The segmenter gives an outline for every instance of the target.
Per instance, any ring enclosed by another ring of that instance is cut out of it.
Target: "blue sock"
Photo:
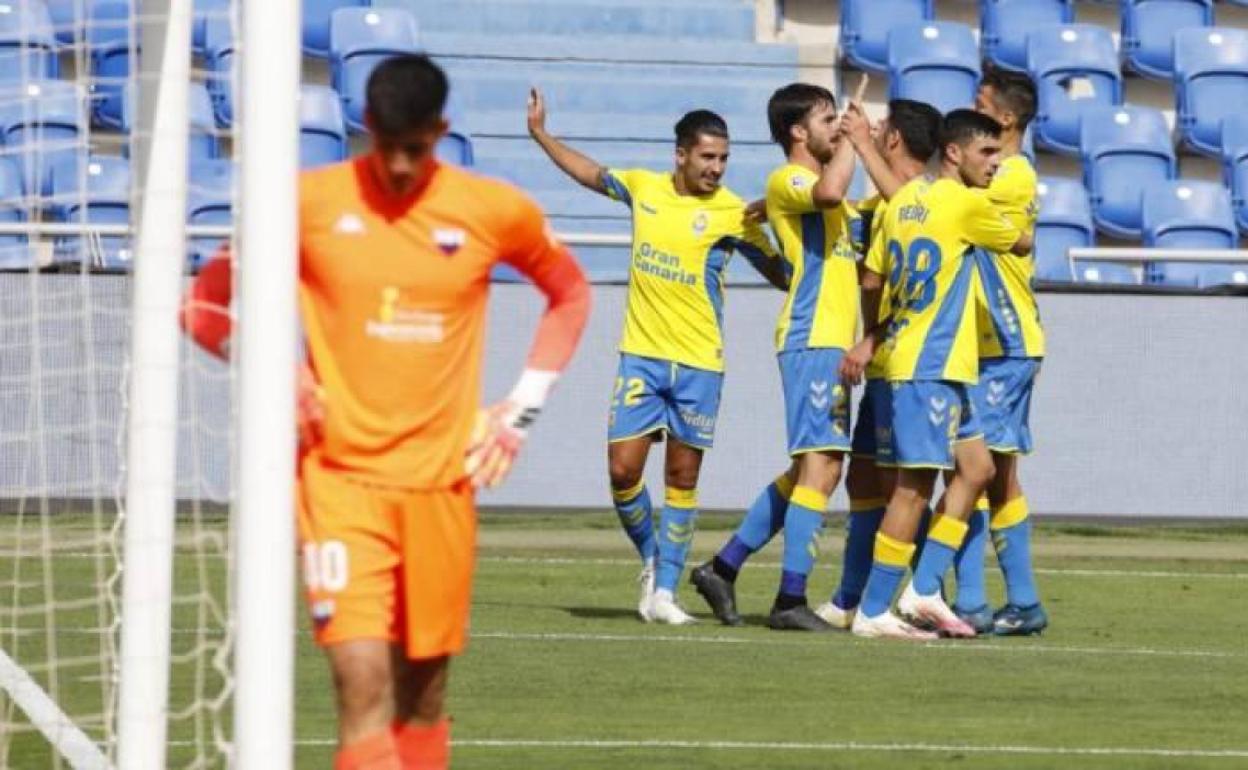
[[[872,567],[872,552],[874,540],[884,514],[884,507],[857,508],[855,502],[851,500],[851,512],[847,520],[847,532],[840,583],[832,599],[834,604],[843,609],[852,609],[857,607]]]
[[[966,536],[955,557],[954,564],[957,583],[957,592],[955,608],[968,612],[983,607],[987,604],[984,562],[988,525],[988,510],[977,508],[968,521],[968,528]]]
[[[818,553],[818,536],[822,530],[823,514],[826,509],[827,497],[819,491],[809,487],[799,485],[794,490],[785,515],[784,526],[784,544],[780,593],[790,604],[803,603],[805,598],[807,577],[813,569]]]
[[[732,571],[732,578],[750,556],[766,545],[783,526],[785,513],[793,487],[783,473],[761,492],[747,511],[735,533],[718,553],[716,558],[723,566]]]
[[[1034,606],[1040,602],[1034,576],[1030,546],[1031,538],[1031,524],[1025,498],[1019,496],[992,512],[992,537],[1006,585],[1007,603],[1024,608]]]
[[[621,525],[643,561],[653,558],[657,552],[657,546],[652,517],[652,505],[644,481],[629,490],[612,490],[613,502]]]
[[[868,579],[863,591],[861,604],[859,610],[865,617],[875,617],[891,609],[893,598],[905,574],[913,555],[914,546],[909,543],[903,543],[888,536],[879,531],[874,539],[873,562]]]
[[[914,590],[923,595],[930,595],[940,592],[944,575],[951,568],[954,558],[964,539],[968,528],[968,524],[943,515],[937,517],[928,533],[926,544],[914,570],[913,579]]]
[[[692,542],[697,514],[697,490],[681,490],[668,487],[666,497],[666,503],[661,512],[658,539],[658,560],[655,585],[656,590],[666,590],[674,593],[685,565]]]

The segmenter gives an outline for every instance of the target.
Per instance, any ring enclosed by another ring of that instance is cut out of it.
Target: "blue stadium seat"
[[[131,3],[126,0],[106,0],[92,4],[87,27],[87,41],[90,54],[92,80],[91,93],[93,123],[105,127],[119,129],[122,122],[122,92],[130,74],[133,14]],[[134,40],[136,53],[138,42]]]
[[[452,98],[445,111],[445,115],[450,125],[448,132],[438,143],[435,151],[439,160],[463,167],[472,167],[475,162],[474,153],[468,120]]]
[[[1141,231],[1141,194],[1143,190],[1157,186],[1177,176],[1176,157],[1166,122],[1161,112],[1150,108],[1126,106],[1122,107],[1099,107],[1089,111],[1083,122],[1081,136],[1084,182],[1090,193],[1094,222],[1099,230],[1118,238],[1138,238]]]
[[[0,134],[3,138],[4,153],[13,157],[21,168],[24,192],[29,196],[43,196],[51,194],[50,168],[60,158],[78,155],[87,126],[85,93],[73,83],[62,81],[44,81],[27,84],[21,93],[0,97]]]
[[[984,57],[996,65],[1009,69],[1022,71],[1027,69],[1027,37],[1029,32],[1042,26],[1057,24],[1068,24],[1074,22],[1074,11],[1073,0],[981,0],[981,41]]]
[[[0,222],[9,223],[20,223],[28,220],[28,214],[23,196],[23,187],[20,167],[10,158],[0,156]],[[23,269],[31,267],[33,254],[27,237],[23,235],[0,235],[0,270]]]
[[[1078,152],[1080,119],[1087,110],[1098,105],[1120,105],[1123,97],[1122,79],[1112,38],[1108,30],[1094,25],[1071,24],[1042,27],[1028,35],[1028,70],[1037,84],[1038,98],[1038,111],[1035,123],[1037,140],[1041,146],[1061,153],[1074,154]]]
[[[220,157],[220,148],[217,135],[212,101],[205,83],[191,82],[188,91],[189,131],[188,156],[192,162],[198,160]],[[134,129],[136,117],[134,111],[136,106],[134,96],[135,88],[134,83],[127,83],[122,92],[122,118],[119,129],[128,135]],[[127,156],[129,152],[128,143],[124,149]]]
[[[1242,232],[1248,233],[1248,114],[1231,115],[1222,122],[1222,155],[1224,184],[1232,191],[1232,202],[1235,209],[1236,219]]]
[[[1161,185],[1151,186],[1144,192],[1143,211],[1143,243],[1148,247],[1192,249],[1232,249],[1237,247],[1238,237],[1229,192],[1220,184],[1200,181],[1178,180]],[[1193,263],[1156,262],[1148,264],[1146,274],[1150,283],[1173,286],[1191,286],[1201,288],[1230,284],[1248,284],[1248,265]]]
[[[9,0],[0,4],[0,86],[16,84],[36,80],[55,78],[59,76],[57,53],[58,42],[55,35],[53,22],[47,7],[41,2],[17,1]]]
[[[233,223],[233,197],[234,164],[228,159],[202,160],[192,163],[189,172],[188,197],[188,225],[228,225]],[[196,270],[209,260],[221,246],[224,239],[216,237],[196,236],[188,240],[190,268]]]
[[[206,50],[207,28],[209,19],[227,20],[230,9],[230,0],[194,0],[194,13],[192,25],[192,45],[195,53],[203,54]]]
[[[980,75],[979,51],[971,27],[951,22],[926,22],[894,26],[889,33],[889,99],[902,98],[925,101],[943,112],[957,108],[973,106]]]
[[[303,18],[302,44],[303,52],[307,55],[320,58],[328,58],[330,54],[330,26],[332,13],[339,8],[358,7],[366,7],[371,5],[371,0],[303,0],[302,8]]]
[[[1173,76],[1174,62],[1174,33],[1181,29],[1212,26],[1214,19],[1213,0],[1123,0],[1121,7],[1121,52],[1124,66],[1139,74],[1160,79],[1169,79]]]
[[[856,68],[883,71],[888,69],[888,41],[890,30],[896,25],[935,20],[933,0],[842,0],[841,8],[840,48],[847,61]]]
[[[234,64],[235,42],[233,27],[230,20],[222,18],[207,18],[205,25],[205,46],[204,55],[206,67],[209,73],[207,84],[213,103],[217,125],[222,128],[229,128],[233,125],[234,105],[233,84],[231,73]]]
[[[1086,190],[1079,181],[1059,178],[1041,178],[1036,186],[1039,209],[1035,232],[1036,279],[1063,282],[1073,280],[1071,265],[1067,253],[1070,248],[1092,246],[1095,237]]]
[[[128,160],[117,157],[91,156],[62,158],[52,168],[52,204],[49,211],[55,219],[64,222],[87,222],[99,224],[128,224],[130,219],[130,168]],[[57,238],[54,244],[54,264],[84,264],[92,268],[111,270],[129,269],[133,258],[131,240],[128,236],[109,235],[94,239],[75,235]]]
[[[1223,118],[1243,111],[1248,103],[1248,31],[1228,28],[1181,29],[1174,38],[1176,111],[1183,141],[1194,150],[1216,156],[1220,153],[1221,125]]]
[[[301,89],[300,100],[300,166],[305,169],[345,160],[348,153],[346,127],[338,94],[326,86],[304,84]]]
[[[79,16],[80,6],[86,0],[46,0],[46,4],[51,20],[56,38],[60,43],[67,44],[75,43],[80,32],[82,20]]]
[[[365,90],[369,74],[383,60],[397,54],[418,52],[418,36],[416,19],[409,11],[399,8],[340,8],[331,14],[330,51],[332,84],[343,100],[344,112],[348,128],[358,131],[364,131]]]

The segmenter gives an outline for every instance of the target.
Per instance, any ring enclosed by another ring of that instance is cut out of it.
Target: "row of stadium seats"
[[[1106,28],[1085,24],[1056,24],[1031,27],[1025,36],[1025,69],[1037,84],[1039,100],[1034,132],[1037,143],[1046,150],[1073,155],[1080,154],[1080,126],[1086,113],[1098,106],[1122,106],[1124,91],[1113,40]],[[1201,154],[1220,155],[1222,119],[1241,110],[1248,99],[1248,31],[1230,28],[1208,27],[1178,30],[1172,34],[1174,95],[1181,145]],[[980,72],[980,49],[970,27],[954,22],[926,21],[889,27],[886,48],[890,98],[921,98],[944,111],[972,103]]]
[[[1123,69],[1146,77],[1170,79],[1175,69],[1173,42],[1176,32],[1183,29],[1215,26],[1215,12],[1213,0],[1119,0],[1121,49],[1113,58]],[[980,38],[984,59],[999,66],[1024,71],[1030,68],[1029,33],[1044,26],[1074,23],[1075,3],[1071,0],[979,0]],[[909,23],[933,21],[936,17],[934,0],[843,0],[841,6],[840,43],[846,59],[855,67],[885,71],[890,65],[888,37],[894,27]],[[1233,4],[1248,7],[1248,2],[1236,0]]]

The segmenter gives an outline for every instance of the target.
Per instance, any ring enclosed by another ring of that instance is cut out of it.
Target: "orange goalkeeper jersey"
[[[405,201],[387,198],[375,181],[366,157],[304,173],[300,187],[300,305],[310,364],[324,388],[326,411],[323,442],[310,450],[324,465],[386,483],[419,489],[446,488],[464,477],[464,453],[480,398],[482,349],[490,271],[500,260],[513,266],[536,283],[551,301],[528,365],[558,371],[571,354],[588,310],[588,287],[572,256],[551,237],[540,209],[515,188],[449,165],[436,165],[427,184]],[[577,300],[562,303],[559,296],[575,293]]]

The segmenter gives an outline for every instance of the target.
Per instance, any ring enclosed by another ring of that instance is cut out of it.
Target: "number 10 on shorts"
[[[348,554],[344,543],[335,539],[321,543],[305,543],[302,548],[304,577],[307,588],[314,591],[319,590],[338,592],[347,587],[349,575]]]

